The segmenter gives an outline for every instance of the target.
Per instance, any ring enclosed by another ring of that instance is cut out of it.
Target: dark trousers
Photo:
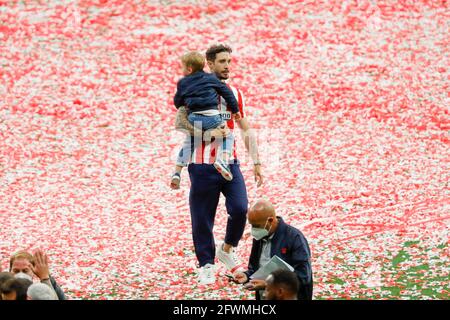
[[[193,241],[196,255],[200,265],[203,266],[208,263],[214,264],[215,252],[215,246],[213,232],[214,221],[221,192],[226,198],[225,203],[228,215],[227,225],[226,229],[225,242],[236,247],[243,234],[246,222],[246,217],[248,206],[248,200],[246,188],[244,180],[238,164],[230,164],[230,169],[233,175],[233,181],[226,181],[211,164],[190,164],[188,168],[191,184],[189,199],[191,217]]]

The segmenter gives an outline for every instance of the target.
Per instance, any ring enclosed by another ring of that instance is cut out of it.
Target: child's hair
[[[184,54],[181,58],[181,60],[184,65],[188,68],[190,67],[192,69],[192,73],[203,70],[205,65],[205,59],[201,53],[194,51]]]

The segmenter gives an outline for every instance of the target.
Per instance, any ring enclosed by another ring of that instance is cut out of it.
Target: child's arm
[[[239,113],[238,101],[236,99],[232,91],[227,85],[216,78],[217,82],[216,87],[216,89],[219,95],[223,97],[227,103],[227,105],[231,110],[233,114],[235,114]]]
[[[180,92],[180,85],[181,81],[180,80],[177,84],[177,89],[176,93],[174,97],[174,104],[177,109],[184,105],[184,100]]]

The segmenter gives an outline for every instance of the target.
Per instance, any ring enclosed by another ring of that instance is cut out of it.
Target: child
[[[177,91],[174,98],[174,103],[177,109],[183,106],[187,107],[188,118],[189,122],[197,129],[204,131],[226,126],[222,118],[218,109],[218,94],[224,98],[230,108],[236,120],[239,120],[241,116],[239,112],[238,103],[232,91],[214,75],[204,72],[205,60],[203,56],[197,52],[190,52],[182,56],[181,60],[184,77],[177,83]],[[221,147],[219,147],[218,154],[213,165],[226,180],[231,181],[233,177],[228,165],[228,160],[231,155],[234,142],[233,135],[230,134],[224,139]],[[185,165],[189,162],[193,149],[193,143],[185,143],[178,156],[175,171],[172,177],[171,184],[171,189],[178,189],[182,170]]]

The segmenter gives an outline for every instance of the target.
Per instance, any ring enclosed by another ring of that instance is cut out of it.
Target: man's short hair
[[[183,64],[187,67],[193,68],[192,69],[192,73],[203,70],[205,66],[205,59],[201,53],[194,51],[184,54],[181,58],[181,60]]]
[[[289,292],[293,294],[297,294],[299,289],[299,281],[296,274],[293,272],[287,270],[281,269],[280,269],[271,273],[272,279],[272,283],[273,285],[278,287],[282,287]]]
[[[28,288],[32,285],[32,281],[25,279],[18,278],[8,279],[5,283],[2,284],[1,290],[3,294],[9,294],[13,292],[17,293],[16,294],[16,300],[26,300],[27,298],[27,292]]]
[[[2,284],[6,282],[7,280],[14,279],[14,274],[10,272],[0,272],[0,295],[1,293],[1,288]],[[1,301],[1,296],[0,299]]]
[[[232,50],[230,46],[222,44],[218,44],[210,46],[206,52],[206,58],[209,62],[210,61],[214,62],[218,53],[225,52],[232,53]]]
[[[34,283],[28,288],[27,293],[28,297],[32,300],[58,300],[58,299],[55,292],[47,285],[43,283]]]
[[[33,255],[28,252],[24,250],[22,250],[12,255],[10,259],[10,269],[9,269],[11,272],[13,264],[16,259],[23,259],[27,260],[34,266],[35,263]]]

